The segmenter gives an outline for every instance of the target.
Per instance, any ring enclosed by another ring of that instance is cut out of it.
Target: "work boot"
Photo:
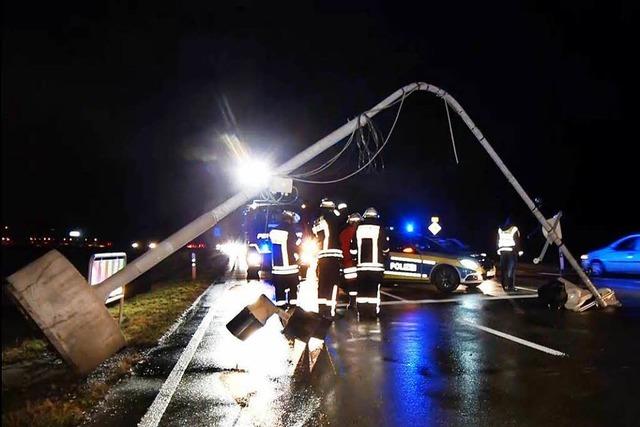
[[[358,308],[357,301],[357,297],[352,295],[350,295],[349,298],[349,302],[347,308],[347,310],[357,310]]]

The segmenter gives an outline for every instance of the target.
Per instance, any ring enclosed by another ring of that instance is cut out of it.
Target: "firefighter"
[[[352,251],[357,251],[357,266],[358,292],[356,300],[359,314],[374,317],[380,313],[380,288],[384,273],[384,262],[383,257],[389,253],[389,245],[375,208],[371,207],[363,213],[363,221],[358,224],[351,247]]]
[[[349,302],[348,309],[357,309],[356,301],[358,293],[357,286],[357,276],[356,257],[357,251],[351,249],[352,241],[354,240],[357,226],[362,220],[360,213],[352,213],[347,219],[345,228],[341,231],[339,236],[343,257],[343,289],[349,294]]]
[[[337,296],[338,286],[340,282],[340,269],[343,255],[340,247],[339,236],[339,232],[341,224],[340,214],[333,201],[327,199],[323,199],[320,204],[321,214],[314,223],[312,230],[319,241],[320,247],[318,255],[318,302],[320,314],[330,317],[334,317]]]
[[[299,216],[295,212],[284,210],[282,214],[282,219],[280,224],[270,231],[269,235],[272,245],[272,278],[275,289],[277,306],[293,306],[297,305],[297,294],[299,282],[299,268],[297,262],[297,253],[300,242],[293,225],[299,221]]]
[[[520,248],[520,233],[517,227],[512,222],[509,217],[502,226],[498,228],[498,250],[497,252],[500,256],[501,280],[504,291],[515,291],[515,272],[516,272],[518,256],[523,254]]]

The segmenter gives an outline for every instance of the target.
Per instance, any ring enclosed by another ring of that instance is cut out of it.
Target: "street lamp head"
[[[255,188],[268,186],[271,176],[272,169],[266,162],[258,160],[244,159],[236,168],[235,174],[237,180],[242,186],[255,187]]]

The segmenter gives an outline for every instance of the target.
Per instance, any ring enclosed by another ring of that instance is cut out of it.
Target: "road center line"
[[[555,356],[559,356],[568,357],[566,353],[561,352],[523,339],[500,331],[480,325],[479,325],[467,320],[460,320],[460,322],[470,326],[512,341],[520,344]]]
[[[138,424],[139,427],[157,427],[172,397],[180,382],[182,377],[193,357],[203,337],[213,318],[215,312],[210,306],[208,311],[169,375],[163,384],[154,400],[143,417]]]
[[[400,297],[384,291],[380,290],[380,293],[384,295],[388,296],[397,300],[404,301],[408,301],[405,299]]]
[[[431,299],[413,300],[391,301],[382,301],[379,305],[397,305],[420,304],[445,303],[460,302],[464,302],[463,298],[451,298],[447,299]],[[473,298],[473,301],[482,300],[495,300],[514,299],[537,298],[537,294],[528,294],[526,295],[515,295],[493,296],[489,296]]]

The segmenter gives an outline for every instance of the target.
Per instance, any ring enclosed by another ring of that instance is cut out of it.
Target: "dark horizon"
[[[633,30],[635,7],[627,3],[586,4],[574,1],[547,7],[528,2],[517,5],[413,6],[409,9],[381,4],[296,6],[296,15],[271,5],[244,3],[183,11],[114,4],[76,8],[47,4],[36,12],[23,4],[4,4],[2,64],[2,222],[14,227],[83,227],[109,240],[127,240],[131,235],[163,238],[238,190],[229,175],[228,154],[219,136],[226,132],[238,133],[256,156],[267,156],[279,164],[403,85],[418,80],[440,85],[458,99],[530,195],[542,197],[548,217],[560,209],[566,214],[562,227],[569,247],[582,252],[640,229],[639,217],[632,206],[638,186],[637,157],[632,155],[637,88]],[[378,207],[387,221],[424,220],[439,214],[447,231],[479,246],[493,242],[495,229],[510,213],[527,233],[536,227],[532,216],[458,117],[452,120],[461,165],[455,164],[442,100],[416,93],[407,99],[388,148],[384,151],[385,170],[356,176],[342,185],[298,185],[304,199],[317,201],[325,195],[346,201],[361,210],[370,205]],[[395,114],[389,110],[373,121],[386,134]],[[350,164],[342,164],[322,177],[340,177],[356,167],[353,156]]]

